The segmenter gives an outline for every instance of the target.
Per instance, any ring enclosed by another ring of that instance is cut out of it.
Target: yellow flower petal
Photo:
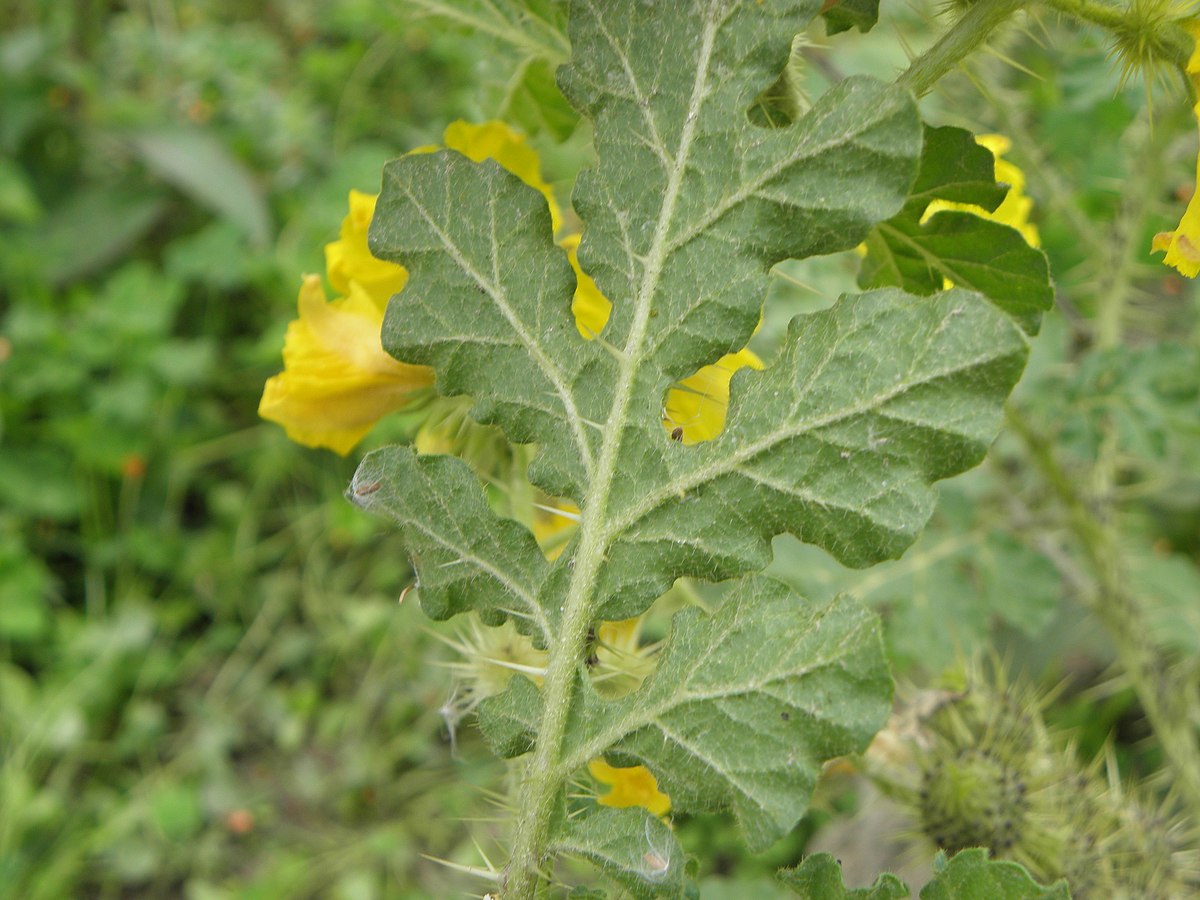
[[[568,252],[568,259],[575,273],[577,282],[571,308],[576,321],[577,328],[583,337],[590,340],[597,336],[604,328],[611,313],[612,304],[599,290],[593,279],[581,270],[577,254],[581,238],[581,234],[572,234],[565,237],[561,244]]]
[[[450,124],[444,132],[443,139],[445,146],[461,153],[476,163],[490,158],[545,196],[550,209],[553,233],[557,233],[561,225],[561,213],[550,186],[542,179],[538,154],[526,143],[524,138],[502,122],[491,121],[478,125],[459,120]]]
[[[307,446],[326,447],[345,456],[382,416],[411,402],[412,392],[433,383],[432,369],[400,363],[385,353],[379,340],[383,313],[375,301],[356,283],[351,283],[349,296],[327,303],[319,276],[311,275],[304,278],[298,299],[299,317],[289,325],[283,350],[285,372],[268,380],[259,406],[259,415],[284,426],[289,437]]]
[[[1193,278],[1200,274],[1200,191],[1195,191],[1175,231],[1158,233],[1153,239],[1151,253],[1165,251],[1164,264],[1174,267],[1184,276]],[[1185,26],[1192,35],[1195,43],[1187,68],[1196,92],[1200,94],[1200,23],[1192,22]],[[1200,124],[1200,102],[1193,107],[1193,113]],[[1200,186],[1200,157],[1198,157],[1196,183]]]
[[[401,266],[375,258],[369,251],[367,240],[368,229],[374,212],[377,197],[351,189],[349,196],[350,211],[341,226],[339,240],[326,245],[325,252],[328,277],[334,288],[342,294],[350,294],[350,284],[357,282],[382,311],[393,294],[400,292],[407,280],[407,271]]]
[[[342,223],[338,240],[325,246],[327,272],[332,286],[346,296],[328,303],[316,275],[306,278],[300,294],[300,318],[289,325],[284,352],[285,372],[266,382],[259,415],[284,425],[290,437],[305,445],[326,447],[346,455],[379,418],[408,404],[410,392],[433,383],[431,369],[399,363],[383,352],[379,333],[388,300],[404,288],[408,272],[401,266],[373,257],[366,241],[377,197],[353,189],[349,195],[349,213]],[[477,162],[490,157],[546,196],[555,230],[560,226],[560,212],[550,187],[541,179],[537,155],[520,136],[498,121],[476,126],[462,121],[451,124],[445,131],[445,144]],[[437,148],[420,148],[412,152],[428,152]]]
[[[611,786],[611,790],[598,798],[599,804],[615,808],[642,807],[657,816],[664,816],[671,808],[669,796],[658,790],[657,781],[651,772],[643,766],[620,768],[609,765],[602,759],[595,759],[588,763],[589,772],[600,783]]]
[[[674,437],[675,429],[681,429],[679,440],[689,445],[716,437],[724,427],[729,396],[730,381],[736,371],[747,366],[760,370],[764,367],[761,361],[748,347],[736,353],[726,355],[714,364],[704,367],[669,391],[666,404],[664,426]]]

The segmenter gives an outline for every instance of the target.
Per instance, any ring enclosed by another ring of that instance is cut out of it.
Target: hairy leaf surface
[[[609,559],[600,588],[602,616],[613,620],[636,613],[681,575],[718,580],[763,568],[770,560],[769,538],[784,531],[823,548],[847,565],[859,567],[899,555],[914,539],[930,515],[936,497],[929,484],[979,463],[996,432],[1003,402],[1021,372],[1027,352],[1026,340],[1009,319],[974,294],[954,290],[927,299],[888,290],[843,298],[833,309],[793,320],[780,358],[763,373],[738,373],[733,382],[727,427],[717,439],[689,448],[667,440],[656,427],[631,428],[621,448],[621,472],[650,470],[658,483],[648,491],[645,481],[621,477],[614,487],[614,515],[609,524]]]
[[[745,343],[758,319],[769,267],[781,259],[849,249],[863,239],[873,224],[900,208],[914,173],[921,135],[912,98],[901,89],[866,79],[850,79],[831,90],[791,129],[748,128],[745,114],[757,95],[786,65],[792,36],[817,12],[815,2],[765,6],[710,0],[685,11],[638,3],[576,3],[571,10],[571,38],[577,52],[561,78],[569,99],[593,119],[599,167],[581,174],[573,200],[585,224],[579,259],[615,307],[602,337],[618,354],[577,338],[568,308],[574,282],[562,251],[554,245],[543,199],[513,176],[489,163],[476,166],[452,151],[406,157],[388,164],[371,232],[372,252],[410,268],[409,286],[390,304],[383,335],[385,348],[399,359],[434,366],[442,393],[474,395],[477,419],[500,424],[514,441],[536,441],[544,447],[533,472],[540,486],[580,502],[596,473],[604,429],[622,430],[630,416],[656,423],[666,386]],[[632,403],[627,385],[641,386]]]
[[[598,808],[562,822],[552,845],[553,851],[586,857],[618,882],[634,899],[685,897],[685,856],[672,830],[660,820],[640,808],[612,809]]]
[[[444,619],[472,608],[480,612],[484,619],[497,625],[510,611],[518,621],[535,625],[534,634],[544,641],[550,637],[556,609],[543,609],[538,598],[549,567],[532,534],[517,522],[499,517],[489,506],[478,481],[466,463],[448,456],[419,457],[406,447],[387,447],[369,454],[360,465],[345,495],[356,505],[390,517],[400,529],[417,574],[422,608],[434,619]]]
[[[693,608],[676,615],[671,638],[655,673],[634,693],[618,702],[604,702],[585,685],[578,691],[563,764],[568,772],[606,750],[622,765],[646,764],[679,811],[726,809],[735,812],[752,848],[761,849],[793,827],[803,814],[824,760],[864,749],[888,715],[892,685],[883,656],[876,617],[846,596],[821,605],[808,603],[778,582],[756,576],[730,586],[728,598],[712,616]],[[537,693],[526,684],[484,704],[483,727],[497,750],[521,751],[523,731],[537,727]]]

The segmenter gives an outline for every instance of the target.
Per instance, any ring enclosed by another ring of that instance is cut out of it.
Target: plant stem
[[[958,20],[940,37],[936,43],[913,61],[908,69],[897,79],[897,83],[906,86],[918,97],[923,96],[944,76],[980,45],[992,31],[1025,5],[1021,0],[976,0]]]
[[[1119,662],[1129,678],[1174,774],[1174,783],[1193,814],[1200,814],[1200,748],[1193,724],[1194,691],[1187,684],[1179,684],[1169,667],[1170,663],[1149,638],[1147,623],[1126,583],[1118,540],[1106,520],[1078,491],[1072,479],[1055,458],[1051,445],[1010,405],[1006,412],[1007,423],[1026,445],[1034,461],[1063,506],[1096,579],[1096,592],[1088,605],[1114,642]]]
[[[1192,51],[1193,41],[1184,29],[1174,22],[1149,20],[1142,18],[1131,8],[1118,7],[1092,0],[1040,0],[1044,5],[1075,19],[1102,27],[1118,38],[1125,38],[1139,46],[1148,49],[1150,57],[1184,67]]]
[[[579,660],[583,654],[590,618],[586,595],[585,602],[572,604],[565,610],[561,633],[552,650],[543,684],[543,713],[536,745],[526,771],[512,852],[506,872],[503,894],[505,898],[528,898],[534,896],[540,876],[539,871],[555,799],[562,783],[558,763]]]

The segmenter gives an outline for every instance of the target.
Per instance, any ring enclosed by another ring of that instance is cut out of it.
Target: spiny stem
[[[1148,49],[1152,57],[1181,67],[1185,66],[1192,51],[1193,41],[1184,29],[1173,21],[1149,21],[1130,8],[1120,7],[1092,0],[1039,0],[1042,4],[1077,20],[1102,27],[1118,38],[1132,41]]]
[[[1175,776],[1174,782],[1193,814],[1200,814],[1200,748],[1193,724],[1195,692],[1171,673],[1168,662],[1149,638],[1145,617],[1128,588],[1117,539],[1105,519],[1077,489],[1075,483],[1058,462],[1049,443],[1010,405],[1006,413],[1007,423],[1024,442],[1038,468],[1066,510],[1071,527],[1093,571],[1097,588],[1089,606],[1115,645],[1119,662],[1130,680]]]
[[[715,19],[706,22],[697,60],[697,72],[673,167],[669,174],[651,247],[646,255],[627,339],[619,360],[619,373],[597,464],[587,490],[571,577],[563,606],[559,638],[553,642],[542,694],[543,707],[539,731],[528,769],[503,894],[506,900],[532,898],[537,888],[551,819],[566,776],[562,770],[563,747],[570,707],[592,619],[592,601],[610,537],[609,501],[625,426],[643,356],[653,305],[668,253],[667,238],[683,186],[700,107],[704,99],[718,24]]]
[[[924,95],[945,75],[953,69],[985,40],[992,31],[1025,5],[1024,0],[976,0],[958,20],[940,37],[936,43],[913,61],[908,69],[897,79],[897,83],[907,87],[918,97]]]

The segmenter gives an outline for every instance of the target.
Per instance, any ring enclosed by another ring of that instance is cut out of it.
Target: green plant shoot
[[[474,420],[500,427],[510,442],[539,446],[527,475],[536,488],[579,507],[579,528],[558,557],[548,562],[528,529],[495,513],[467,463],[395,446],[364,459],[347,496],[397,523],[411,556],[423,608],[437,619],[474,609],[491,624],[509,619],[547,653],[541,684],[520,675],[480,707],[480,724],[496,752],[522,762],[511,854],[498,884],[502,897],[533,897],[558,853],[590,858],[635,896],[683,896],[686,855],[665,825],[644,809],[568,811],[568,783],[594,758],[649,768],[677,811],[732,811],[750,847],[763,849],[801,819],[824,761],[864,750],[891,708],[891,685],[874,616],[848,598],[817,605],[762,575],[774,536],[787,532],[857,568],[898,556],[918,535],[933,509],[933,483],[979,463],[998,430],[1004,402],[1021,373],[1039,314],[1050,302],[1045,262],[1016,232],[965,213],[942,212],[927,237],[910,238],[918,212],[935,198],[997,206],[1004,193],[990,172],[991,155],[955,129],[926,130],[908,88],[863,77],[842,80],[785,127],[755,127],[747,118],[755,99],[785,71],[793,36],[821,11],[818,1],[763,4],[710,0],[692,5],[572,2],[569,12],[570,59],[557,76],[566,99],[592,123],[597,163],[579,175],[571,202],[583,225],[578,262],[612,306],[596,334],[582,337],[570,305],[577,278],[558,245],[545,196],[493,161],[474,162],[451,149],[389,162],[370,230],[371,253],[408,269],[408,283],[387,307],[382,344],[398,361],[432,367],[442,396],[470,396]],[[868,283],[897,285],[841,297],[831,309],[793,319],[777,359],[733,376],[724,428],[714,439],[685,446],[662,416],[670,386],[747,343],[760,317],[770,268],[781,261],[851,250],[868,241]],[[680,578],[726,583],[718,609],[680,612],[655,670],[636,690],[614,701],[601,696],[587,678],[588,635],[599,623],[637,617]],[[981,229],[1012,249],[990,260]]]

